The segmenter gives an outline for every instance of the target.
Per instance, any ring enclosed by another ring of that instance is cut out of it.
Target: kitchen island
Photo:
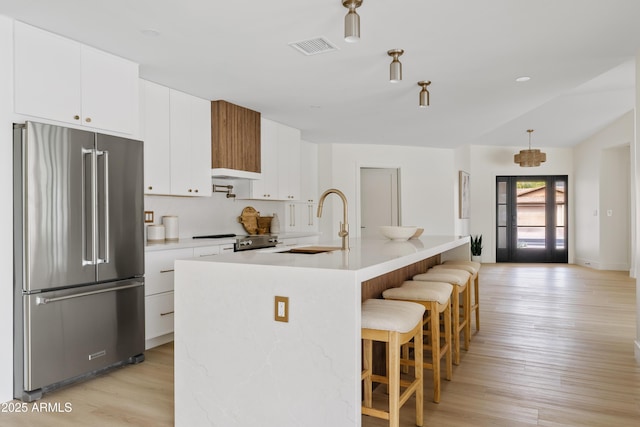
[[[380,239],[352,239],[350,251],[339,250],[339,242],[323,242],[323,246],[337,246],[338,250],[315,254],[263,251],[250,251],[175,262],[175,421],[177,426],[334,426],[361,426],[360,403],[360,308],[362,300],[379,294],[383,288],[397,286],[406,276],[446,259],[469,257],[469,237],[427,236],[404,242],[397,242]],[[275,320],[278,309],[276,297],[288,297],[284,322]]]

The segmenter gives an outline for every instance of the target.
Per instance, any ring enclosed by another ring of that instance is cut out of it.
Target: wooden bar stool
[[[438,282],[443,282],[451,284],[454,288],[452,293],[451,304],[453,308],[452,312],[453,324],[453,362],[456,366],[460,364],[460,334],[464,333],[464,344],[465,350],[468,350],[470,345],[470,294],[469,290],[470,274],[462,270],[443,270],[431,269],[424,273],[413,276],[413,281]],[[461,314],[460,312],[461,301],[463,309]]]
[[[473,286],[471,308],[471,313],[475,312],[475,327],[476,331],[480,331],[479,288],[479,272],[481,267],[481,263],[467,260],[447,260],[443,264],[433,267],[442,268],[459,268],[468,271],[471,275],[471,283]]]
[[[362,304],[361,315],[361,332],[363,343],[363,369],[361,377],[364,382],[364,396],[362,408],[362,414],[388,420],[390,427],[399,427],[399,410],[415,392],[416,408],[416,426],[423,426],[423,370],[422,363],[423,359],[422,346],[416,344],[414,377],[413,381],[405,381],[400,378],[401,354],[401,347],[412,340],[416,343],[422,343],[423,338],[422,321],[425,309],[423,305],[409,302],[377,299],[369,299]],[[377,375],[372,372],[372,341],[386,342],[387,348],[387,371],[386,376]],[[372,396],[373,382],[388,384],[388,411],[373,408]],[[401,393],[401,387],[406,389]]]
[[[423,362],[424,369],[431,369],[433,373],[433,384],[434,390],[433,401],[439,404],[441,393],[441,359],[445,356],[446,379],[451,381],[452,375],[451,326],[451,297],[453,289],[452,284],[441,282],[428,282],[406,281],[399,287],[387,289],[382,293],[385,299],[409,301],[423,305],[426,310],[422,325],[428,326],[428,333],[429,337],[428,344],[423,344],[424,349],[431,352],[431,363]],[[444,344],[441,344],[440,325],[440,313],[443,313],[444,333]]]

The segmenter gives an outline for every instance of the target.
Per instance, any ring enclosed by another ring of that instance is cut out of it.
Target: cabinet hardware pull
[[[72,117],[76,120],[79,120],[80,119],[79,115],[74,115],[74,117]]]
[[[152,190],[153,188],[154,187],[150,186],[149,185],[148,190]]]
[[[92,121],[90,117],[88,117],[84,120],[88,123],[90,123]]]
[[[161,270],[160,273],[166,273],[173,272],[176,270],[172,269],[168,269],[166,270]]]
[[[171,312],[160,313],[160,316],[165,316],[169,315],[174,314],[174,311],[169,311]]]

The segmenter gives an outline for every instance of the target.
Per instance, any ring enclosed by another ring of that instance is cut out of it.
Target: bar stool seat
[[[471,312],[475,312],[475,327],[476,331],[480,330],[479,287],[479,283],[480,279],[479,272],[481,268],[481,263],[467,260],[448,260],[439,266],[446,267],[458,267],[467,271],[472,275],[471,282],[473,285],[473,291],[471,292],[473,296],[471,304]]]
[[[442,269],[431,269],[424,273],[413,276],[413,281],[438,282],[442,282],[449,283],[454,286],[451,300],[453,324],[453,362],[456,366],[460,364],[460,334],[464,333],[464,347],[467,351],[470,346],[470,294],[469,290],[470,274],[464,270],[450,269],[446,270]],[[461,295],[462,296],[462,316],[460,312]]]
[[[441,282],[427,282],[405,281],[400,287],[387,289],[383,293],[384,299],[409,301],[422,304],[426,310],[422,325],[428,326],[429,339],[427,344],[423,344],[424,349],[431,352],[431,363],[423,362],[424,369],[431,369],[433,373],[433,384],[434,390],[433,401],[439,404],[441,393],[441,359],[445,356],[446,379],[451,381],[452,375],[451,326],[451,296],[453,289],[452,284]],[[444,344],[441,345],[440,326],[439,318],[442,312],[444,320]]]
[[[423,426],[423,357],[422,346],[416,345],[415,357],[414,379],[410,381],[401,380],[400,376],[401,360],[401,347],[412,340],[416,343],[423,343],[422,321],[425,310],[423,305],[410,302],[375,299],[370,299],[361,304],[361,334],[363,342],[363,370],[360,378],[364,381],[364,397],[362,407],[362,414],[388,420],[390,427],[399,427],[399,410],[415,392],[416,404],[416,426]],[[387,371],[386,376],[374,374],[372,370],[372,341],[378,341],[387,343]],[[388,384],[388,411],[373,408],[372,392],[373,388],[373,382]],[[401,394],[401,386],[404,390]]]

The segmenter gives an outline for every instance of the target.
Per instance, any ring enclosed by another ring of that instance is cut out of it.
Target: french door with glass
[[[497,176],[496,181],[496,262],[568,262],[567,237],[567,176]]]

